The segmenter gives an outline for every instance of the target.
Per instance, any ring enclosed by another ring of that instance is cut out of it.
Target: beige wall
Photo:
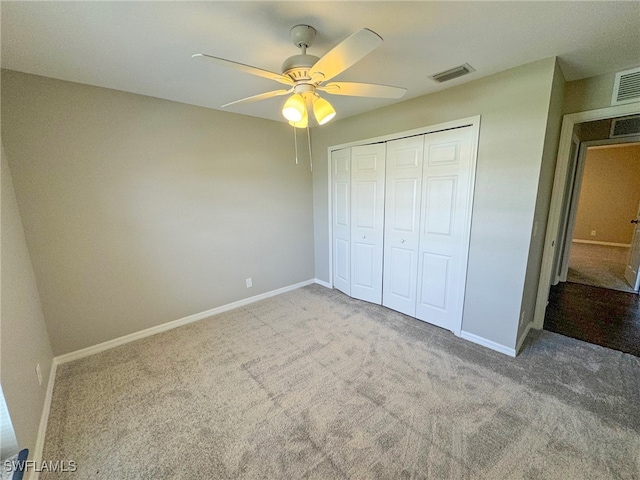
[[[316,277],[329,282],[329,247],[327,147],[426,126],[481,114],[480,137],[463,326],[463,330],[510,348],[515,347],[537,195],[556,59],[550,58],[503,72],[436,93],[410,100],[368,113],[333,122],[313,130],[314,152],[314,201]]]
[[[616,72],[614,72],[571,82],[567,82],[565,90],[564,107],[564,114],[567,114],[592,110],[611,106],[611,101]]]
[[[5,150],[1,147],[0,193],[0,380],[19,446],[29,448],[31,455],[34,450],[53,358],[32,266],[28,251]],[[35,369],[39,362],[43,378],[42,386],[39,385]]]
[[[307,164],[295,165],[290,127],[282,123],[238,115],[138,95],[13,72],[2,71],[2,138],[8,156],[54,354],[63,354],[245,298],[313,278],[313,223],[311,175]],[[245,288],[246,277],[253,277],[253,289]]]
[[[634,228],[630,221],[636,217],[640,200],[640,144],[632,144],[626,146],[592,147],[587,150],[586,160],[573,237],[574,239],[627,244],[631,243]],[[596,230],[596,236],[591,235],[592,230]]]
[[[601,75],[571,82],[567,82],[565,90],[564,105],[563,109],[565,114],[594,110],[611,106],[612,95],[617,71]],[[637,66],[632,65],[627,68],[620,69],[620,71],[628,70]]]
[[[534,316],[543,257],[546,231],[551,201],[563,114],[563,105],[565,89],[565,78],[559,66],[556,62],[550,99],[542,160],[535,211],[535,225],[532,234],[521,311],[525,313],[521,316],[518,332],[518,340],[525,332],[528,324],[533,321]]]

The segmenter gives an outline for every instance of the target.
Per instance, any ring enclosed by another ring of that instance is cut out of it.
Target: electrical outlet
[[[246,279],[246,286],[247,288],[251,288],[252,286],[252,278],[250,277]]]
[[[42,387],[42,380],[43,382],[42,376],[40,364],[38,363],[36,366],[36,372],[40,387],[41,385]]]
[[[591,230],[591,236],[596,236],[596,230]]]

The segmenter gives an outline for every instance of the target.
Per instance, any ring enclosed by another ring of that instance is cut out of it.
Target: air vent
[[[636,101],[640,101],[640,67],[629,70],[620,72],[616,74],[612,98],[612,105],[617,105],[629,103]]]
[[[465,64],[460,66],[450,69],[446,71],[435,74],[429,77],[433,80],[438,83],[442,83],[459,77],[470,73],[476,70],[468,64]]]
[[[640,115],[633,115],[635,116],[622,117],[613,119],[611,125],[610,138],[626,137],[631,136],[640,135]]]

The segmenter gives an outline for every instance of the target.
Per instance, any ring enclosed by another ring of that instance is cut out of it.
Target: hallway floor
[[[628,292],[634,291],[624,278],[624,274],[629,255],[629,248],[603,245],[588,244],[572,242],[570,254],[569,267],[567,278],[568,282],[578,283]]]
[[[640,298],[637,294],[629,293],[574,283],[566,282],[551,287],[550,297],[544,324],[544,329],[567,336],[627,353],[640,357]]]

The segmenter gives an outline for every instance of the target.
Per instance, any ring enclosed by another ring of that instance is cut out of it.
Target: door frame
[[[640,114],[640,102],[633,103],[564,115],[558,149],[557,160],[545,238],[541,269],[539,279],[533,323],[533,328],[542,329],[544,324],[544,319],[554,272],[554,260],[558,236],[561,229],[561,220],[563,205],[567,191],[567,177],[570,173],[569,168],[571,161],[571,148],[574,128],[576,124],[631,115]]]
[[[639,206],[636,214],[634,232],[631,243],[630,250],[629,258],[627,261],[627,265],[625,268],[625,279],[630,285],[631,283],[627,277],[627,272],[630,266],[635,255],[633,254],[638,252],[638,243],[637,245],[638,235],[639,235],[637,222],[640,217],[640,206]],[[640,288],[640,269],[636,267],[636,271],[635,280],[633,284],[633,289],[637,295]]]
[[[413,136],[416,136],[454,129],[468,127],[472,127],[472,156],[474,168],[471,175],[471,185],[473,186],[469,196],[469,201],[471,206],[467,220],[467,237],[465,240],[467,244],[467,249],[469,248],[472,211],[475,189],[475,181],[477,166],[481,116],[477,115],[456,120],[410,130],[350,142],[327,147],[327,163],[328,173],[327,188],[328,210],[329,270],[329,287],[334,289],[333,274],[333,253],[332,198],[332,179],[331,156],[332,152],[338,150],[355,146],[385,142]],[[460,334],[461,325],[453,333]],[[464,295],[463,297],[463,316],[464,314]],[[468,254],[467,256],[467,270],[468,268]]]
[[[580,142],[576,162],[571,171],[575,172],[574,178],[572,183],[573,187],[571,194],[568,207],[568,215],[565,228],[560,231],[564,237],[558,240],[558,244],[562,245],[563,250],[561,251],[555,277],[552,284],[555,285],[560,282],[566,282],[568,273],[570,253],[578,207],[584,172],[588,147],[614,145],[621,145],[640,142],[640,135],[620,138],[585,141]]]

